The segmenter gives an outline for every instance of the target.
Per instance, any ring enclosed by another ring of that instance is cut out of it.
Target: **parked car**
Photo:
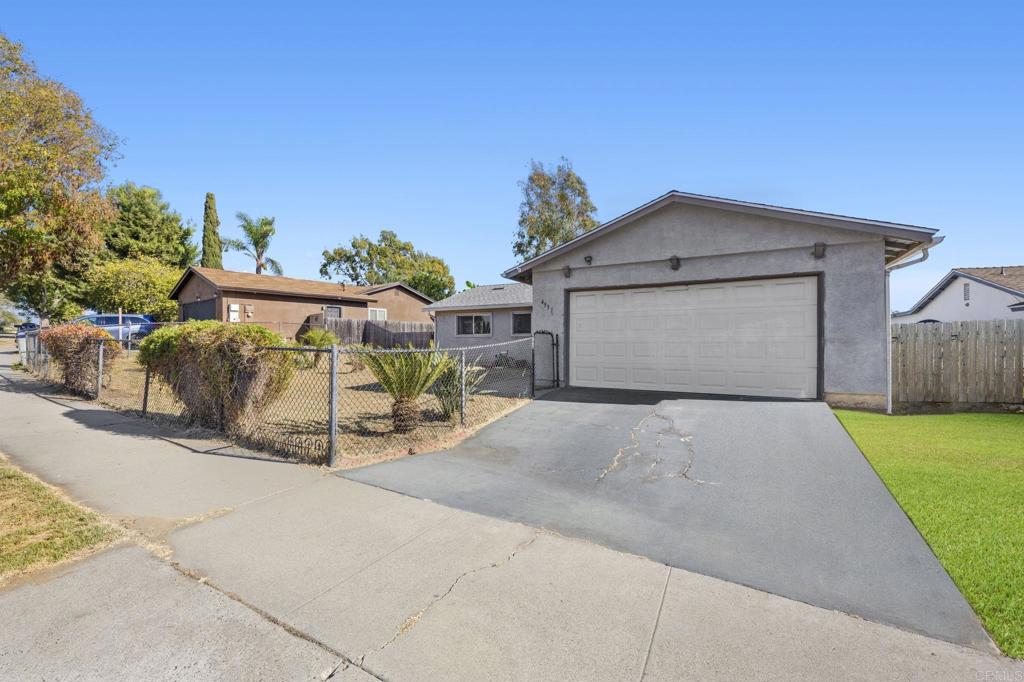
[[[136,314],[123,314],[119,316],[115,314],[93,314],[79,317],[72,321],[76,323],[91,324],[105,330],[115,339],[120,341],[137,340],[146,336],[158,328],[159,324],[150,315]]]
[[[39,329],[39,325],[31,322],[24,322],[16,326],[16,338],[22,338],[26,337],[28,333],[38,331]]]

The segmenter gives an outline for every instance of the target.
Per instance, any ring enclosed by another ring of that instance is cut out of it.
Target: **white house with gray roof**
[[[1024,319],[1024,266],[997,266],[991,267],[957,268],[950,271],[912,307],[906,311],[893,313],[893,321],[904,323],[1010,319]]]
[[[435,343],[440,348],[478,346],[529,338],[532,333],[532,288],[529,284],[515,283],[505,283],[476,286],[424,307],[435,318]]]

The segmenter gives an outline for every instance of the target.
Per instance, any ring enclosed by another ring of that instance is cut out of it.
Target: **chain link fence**
[[[210,399],[202,381],[180,381],[172,386],[138,362],[137,345],[102,361],[102,381],[97,380],[95,398],[111,407],[168,423],[225,434],[238,443],[311,464],[348,465],[445,447],[473,430],[525,404],[534,395],[534,341],[532,337],[503,343],[451,349],[386,349],[339,345],[325,349],[297,346],[263,348],[258,362],[273,364],[286,363],[290,370],[286,387],[267,403],[224,417],[224,406],[199,406]],[[52,362],[37,334],[26,340],[26,365],[41,378],[60,382],[60,369]],[[408,382],[423,390],[399,401]],[[381,365],[394,371],[384,376]],[[183,373],[195,368],[180,368]]]

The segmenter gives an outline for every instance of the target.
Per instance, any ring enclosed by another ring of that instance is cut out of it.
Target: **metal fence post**
[[[536,358],[535,347],[535,336],[531,336],[531,349],[530,372],[530,397],[535,398],[535,362]]]
[[[101,339],[98,343],[98,372],[95,398],[99,401],[102,391],[102,383],[104,367],[104,343]]]
[[[150,387],[150,377],[151,379],[150,367],[147,365],[145,369],[144,390],[142,406],[142,416],[146,416],[148,411],[148,402]]]
[[[460,424],[465,427],[466,388],[466,359],[465,350],[462,350],[460,354]]]
[[[336,466],[337,448],[337,428],[338,378],[338,348],[337,344],[331,344],[330,367],[329,410],[328,421],[329,457],[328,464],[332,467]]]

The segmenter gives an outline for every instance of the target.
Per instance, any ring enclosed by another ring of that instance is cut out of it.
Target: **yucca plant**
[[[393,399],[392,418],[394,431],[398,433],[407,433],[414,428],[419,418],[419,410],[416,406],[416,400],[434,384],[442,374],[454,364],[453,359],[446,354],[434,350],[414,351],[410,345],[410,352],[395,352],[365,351],[358,354],[363,363],[373,374],[377,380]]]
[[[319,349],[329,349],[333,345],[338,343],[338,339],[333,333],[326,329],[322,328],[311,328],[301,336],[300,341],[303,346],[311,347]],[[313,359],[312,364],[315,368],[320,365],[322,353],[312,353]]]
[[[445,370],[434,384],[431,391],[438,401],[441,415],[446,420],[454,419],[455,414],[460,410],[462,395],[462,379],[459,364],[453,361],[449,367]],[[486,375],[486,368],[473,363],[465,367],[465,391],[468,401]]]

